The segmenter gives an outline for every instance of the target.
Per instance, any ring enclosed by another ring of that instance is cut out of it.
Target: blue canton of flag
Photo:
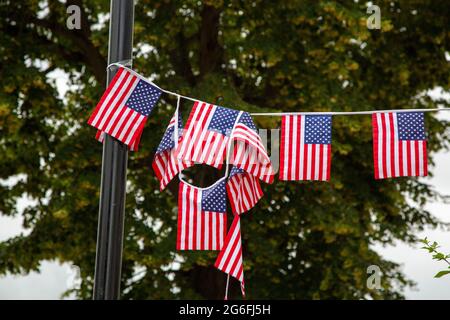
[[[331,116],[323,115],[305,115],[305,144],[331,144]]]
[[[158,101],[161,94],[161,91],[152,85],[146,82],[147,81],[140,80],[138,84],[127,101],[126,105],[136,111],[145,116],[149,115]]]
[[[207,189],[204,189],[202,193],[202,211],[222,212],[226,212],[226,199],[225,184],[225,180],[218,183],[212,187]]]
[[[402,112],[397,114],[398,136],[398,140],[426,140],[424,120],[424,112]]]
[[[160,153],[166,150],[173,149],[175,145],[175,139],[174,135],[175,129],[175,118],[172,118],[171,123],[170,121],[169,125],[164,134],[162,140],[161,140],[156,152]],[[178,139],[182,134],[182,122],[181,115],[179,115],[178,118]]]
[[[246,172],[242,169],[235,166],[232,166],[232,168],[230,172],[229,178],[231,178],[236,175],[245,173]]]
[[[244,112],[241,116],[238,122],[239,124],[243,124],[244,125],[256,132],[257,130],[257,129],[250,114],[248,112]]]
[[[239,111],[226,108],[219,106],[217,106],[214,113],[208,128],[208,130],[214,131],[222,134],[228,136],[230,135],[232,129],[236,119],[239,113]]]

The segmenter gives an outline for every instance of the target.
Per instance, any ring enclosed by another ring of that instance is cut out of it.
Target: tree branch
[[[39,19],[32,14],[29,17],[28,21],[38,27],[41,27],[52,32],[52,35],[57,35],[72,42],[74,46],[81,55],[84,61],[92,71],[95,77],[100,84],[105,84],[106,78],[106,60],[100,53],[97,47],[92,42],[90,39],[91,34],[90,27],[90,23],[87,18],[87,14],[83,11],[81,15],[81,30],[69,30],[55,19]],[[73,4],[77,5],[83,8],[82,0],[77,1],[75,0],[67,2],[66,6]],[[54,15],[50,14],[49,16],[57,17]]]

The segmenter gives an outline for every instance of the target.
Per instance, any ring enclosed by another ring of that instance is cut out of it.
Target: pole
[[[126,145],[106,134],[103,149],[100,197],[96,258],[93,296],[94,300],[112,300],[120,298],[120,285],[123,243],[126,178],[128,151]],[[134,17],[134,0],[111,0],[110,11],[110,19],[108,64],[126,60],[131,60]],[[113,79],[117,69],[107,71],[108,75],[107,79],[108,83]]]

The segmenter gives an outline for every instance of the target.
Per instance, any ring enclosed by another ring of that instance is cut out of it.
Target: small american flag
[[[329,115],[290,115],[282,117],[280,157],[280,180],[317,180],[328,181],[330,178],[331,154],[331,127],[332,117]]]
[[[234,142],[233,147],[234,147],[230,163],[240,168],[267,183],[272,183],[273,181],[275,172],[273,168],[269,157],[265,149],[265,147],[257,131],[257,129],[249,113],[243,111],[232,133],[231,138]]]
[[[373,133],[373,146],[375,177],[377,179],[405,176],[427,176],[427,147],[423,112],[389,112],[387,113],[376,113],[372,115]]]
[[[181,181],[179,185],[178,214],[177,241],[177,250],[220,250],[223,246],[227,225],[226,202],[225,180],[221,179],[213,185],[207,188],[198,188]]]
[[[255,206],[258,201],[262,198],[263,194],[260,184],[257,178],[242,169],[233,166],[231,170],[229,178],[227,184],[227,191],[231,206],[233,214],[240,214],[248,211]]]
[[[182,133],[182,121],[180,116],[177,116],[178,112],[172,117],[172,118],[160,143],[155,154],[152,166],[155,173],[160,182],[160,191],[164,190],[168,183],[181,171],[193,165],[193,162],[178,159],[175,153],[177,143]],[[175,128],[178,128],[178,137],[175,139]]]
[[[243,264],[242,247],[241,240],[240,219],[240,215],[235,215],[232,223],[226,237],[224,245],[217,258],[215,262],[215,267],[220,270],[234,277],[241,282],[241,287],[242,295],[245,296],[244,278],[243,269]]]
[[[191,112],[184,132],[177,150],[178,158],[188,161],[207,164],[220,169],[224,161],[229,141],[234,142],[229,146],[233,147],[232,159],[228,162],[248,172],[266,182],[271,183],[274,177],[274,172],[269,158],[251,117],[249,113],[226,108],[210,104],[204,102],[196,101]]]
[[[190,161],[207,164],[220,169],[224,161],[226,148],[228,143],[231,132],[237,118],[239,111],[234,110],[210,104],[204,102],[196,101],[186,124],[186,129],[184,132],[177,150],[179,158]]]
[[[142,131],[148,116],[159,99],[161,92],[160,90],[133,72],[120,67],[115,76],[106,90],[87,123],[108,134],[129,146],[133,144]]]

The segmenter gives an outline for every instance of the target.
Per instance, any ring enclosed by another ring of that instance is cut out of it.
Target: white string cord
[[[106,69],[108,70],[113,66],[120,67],[124,67],[128,69],[127,67],[132,67],[132,59],[125,59],[127,60],[123,60],[112,63],[108,65]]]
[[[229,282],[230,276],[231,275],[227,274],[227,280],[226,284],[225,295],[224,300],[228,300],[228,294]]]
[[[434,108],[432,109],[405,109],[383,110],[362,111],[336,112],[274,112],[270,112],[250,113],[250,115],[255,116],[275,116],[298,115],[359,115],[363,115],[379,113],[394,112],[398,113],[409,112],[431,112],[450,111],[450,108]],[[157,88],[164,93],[195,102],[200,101],[200,100],[186,96],[167,90],[163,89],[150,80],[144,77],[125,65],[120,63],[130,61],[132,60],[126,60],[119,62],[112,63],[106,68],[108,69],[113,66],[122,67],[141,79],[151,84]]]
[[[382,110],[363,111],[341,112],[290,112],[268,113],[251,113],[251,115],[256,116],[274,116],[295,115],[362,115],[379,113],[394,112],[398,113],[407,112],[429,112],[446,111],[450,111],[450,108],[434,108],[432,109],[404,109]]]
[[[115,66],[122,67],[132,73],[136,76],[145,81],[151,84],[157,88],[161,91],[167,94],[175,96],[178,96],[184,99],[189,100],[195,102],[200,100],[196,99],[186,96],[167,90],[163,89],[157,85],[152,81],[144,77],[133,70],[129,68],[118,63],[112,63],[106,68],[110,68],[111,66]]]
[[[177,98],[177,102],[176,109],[174,115],[175,119],[174,134],[173,136],[175,148],[178,146],[179,132],[178,133],[179,121],[179,111],[180,101],[181,99],[179,95]]]

